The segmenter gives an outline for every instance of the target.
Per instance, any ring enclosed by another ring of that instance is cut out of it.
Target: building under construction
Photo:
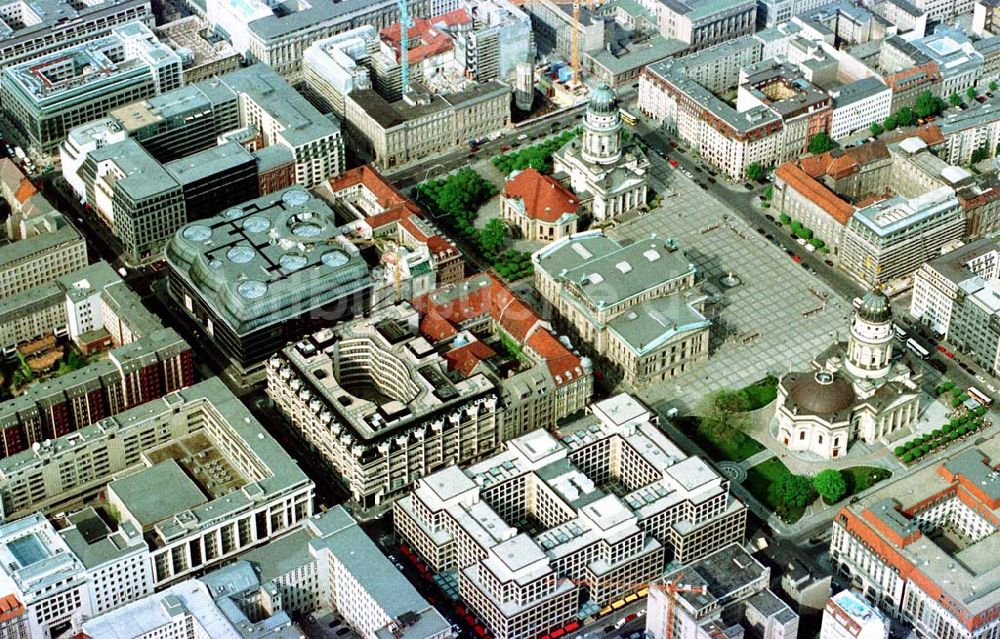
[[[540,429],[508,442],[504,451],[464,470],[452,466],[419,480],[412,494],[396,502],[393,519],[396,532],[434,572],[457,571],[459,596],[497,639],[534,637],[591,614],[621,596],[643,590],[662,575],[667,561],[689,562],[705,556],[730,543],[743,541],[747,508],[729,494],[729,482],[698,457],[688,457],[657,428],[658,416],[631,396],[623,394],[591,405],[590,415],[562,430],[560,439]]]

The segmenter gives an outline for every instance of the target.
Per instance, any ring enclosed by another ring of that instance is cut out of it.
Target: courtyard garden
[[[793,473],[778,458],[772,458],[749,469],[743,485],[755,498],[787,523],[793,523],[802,517],[807,507],[820,496],[826,505],[833,505],[840,501],[861,493],[891,476],[891,472],[882,468],[866,466],[855,466],[840,470],[827,468],[811,478]]]

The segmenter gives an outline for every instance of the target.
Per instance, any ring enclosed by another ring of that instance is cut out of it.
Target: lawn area
[[[745,387],[739,391],[746,399],[749,404],[749,410],[756,410],[766,406],[776,399],[778,379],[773,376],[768,376],[752,384]]]
[[[797,507],[788,507],[783,514],[779,512],[780,498],[778,488],[781,478],[792,473],[778,458],[772,458],[749,469],[747,473],[747,478],[742,485],[759,501],[772,511],[780,515],[786,523],[793,523],[803,516],[805,509]]]
[[[863,466],[857,466],[842,469],[841,473],[844,478],[846,484],[847,490],[845,498],[864,491],[876,483],[890,477],[891,475],[890,471],[882,468]]]
[[[677,420],[679,427],[707,453],[714,459],[718,461],[728,460],[733,461],[742,461],[763,450],[764,446],[751,437],[740,431],[731,431],[724,437],[720,437],[700,427],[700,423],[696,417],[688,417]]]

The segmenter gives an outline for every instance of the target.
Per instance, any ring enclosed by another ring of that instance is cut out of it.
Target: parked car
[[[825,259],[824,262],[828,267],[834,267],[834,265],[833,261],[829,259]]]
[[[802,263],[802,259],[799,255],[795,254],[792,254],[791,257],[793,261],[800,264]]]

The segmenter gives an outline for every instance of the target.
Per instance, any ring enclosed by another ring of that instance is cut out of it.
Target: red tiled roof
[[[554,379],[558,379],[557,386],[584,375],[581,360],[568,349],[551,333],[546,330],[536,330],[531,334],[526,343],[539,357],[545,361],[550,372]]]
[[[410,64],[416,64],[429,57],[449,51],[453,48],[452,39],[440,29],[470,23],[471,19],[466,9],[457,9],[430,19],[418,18],[413,21],[413,25],[408,30],[409,43],[408,56]],[[390,45],[398,62],[400,56],[401,42],[401,26],[398,22],[381,30],[380,37]]]
[[[448,321],[435,312],[431,312],[423,316],[419,329],[422,334],[433,342],[441,341],[455,336],[458,332],[456,328]]]
[[[23,178],[14,196],[17,201],[22,204],[29,198],[37,193],[37,189],[29,179]]]
[[[525,212],[529,218],[550,223],[556,223],[564,213],[576,214],[579,204],[577,197],[551,176],[544,175],[532,167],[519,172],[512,178],[506,181],[504,187],[504,197],[512,199],[520,199],[524,202]]]
[[[851,205],[837,197],[833,192],[793,162],[788,162],[778,167],[776,171],[776,177],[820,207],[839,223],[845,226],[853,215],[854,209]]]
[[[927,83],[932,83],[941,80],[940,72],[936,63],[932,62],[908,68],[899,72],[886,76],[885,80],[895,94],[909,89],[917,85]]]
[[[464,377],[468,377],[479,363],[496,355],[495,351],[478,339],[463,346],[451,350],[445,353],[444,357],[448,364],[448,370],[458,370]]]
[[[383,178],[381,174],[369,165],[364,165],[353,169],[349,170],[329,180],[329,185],[334,194],[351,187],[362,184],[374,195],[378,203],[384,210],[395,204],[410,203],[409,199]]]
[[[25,607],[14,594],[9,594],[0,598],[0,623],[4,623],[25,613]]]

